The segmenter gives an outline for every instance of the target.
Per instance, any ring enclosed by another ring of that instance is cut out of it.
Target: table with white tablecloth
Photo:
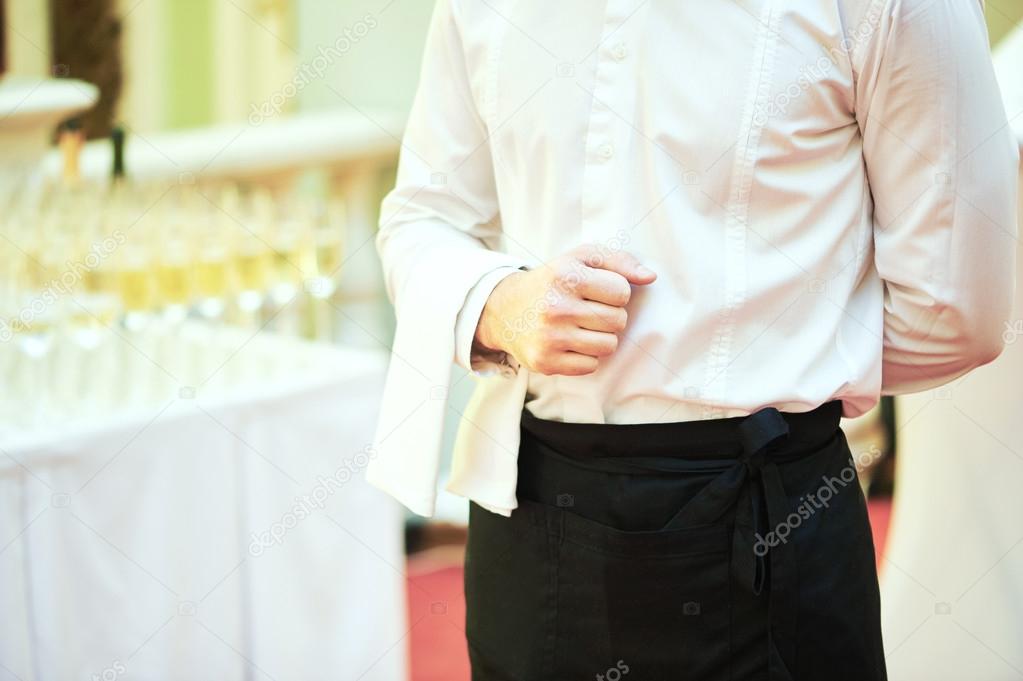
[[[224,681],[239,679],[400,681],[407,673],[402,509],[363,481],[387,358],[382,353],[323,346],[262,334],[237,354],[260,379],[238,388],[207,392],[203,386],[183,386],[167,399],[41,432],[7,432],[0,442],[0,680],[36,681],[96,678],[178,679]],[[280,357],[301,358],[284,373],[257,375]]]

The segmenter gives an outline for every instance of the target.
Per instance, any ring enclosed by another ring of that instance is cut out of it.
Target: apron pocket
[[[617,678],[619,674],[650,681],[664,680],[711,681],[729,678],[730,615],[730,527],[720,524],[681,529],[646,531],[621,531],[560,508],[547,507],[549,532],[557,551],[557,611],[555,657],[556,678]]]

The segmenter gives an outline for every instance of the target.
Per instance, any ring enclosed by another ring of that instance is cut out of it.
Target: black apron
[[[508,519],[471,503],[465,578],[468,641],[473,681],[561,681],[593,679],[651,681],[877,681],[886,679],[880,628],[879,599],[873,543],[865,503],[845,437],[839,426],[841,403],[836,401],[797,415],[766,408],[748,417],[674,423],[625,425],[563,423],[539,419],[523,410],[517,486],[518,507]]]

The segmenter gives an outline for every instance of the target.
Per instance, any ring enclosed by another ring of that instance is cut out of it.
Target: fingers
[[[590,268],[586,267],[579,279],[576,291],[581,298],[592,301],[618,307],[622,307],[627,304],[631,296],[631,287],[627,279],[620,274],[607,270]]]
[[[594,331],[580,328],[564,329],[550,330],[545,334],[544,342],[526,364],[529,369],[548,375],[583,375],[595,371],[601,358],[611,356],[618,348],[618,338],[614,333]]]
[[[628,319],[628,314],[624,307],[615,306],[589,300],[579,301],[572,313],[572,318],[580,328],[609,333],[619,333],[625,330]]]
[[[548,375],[580,376],[592,373],[597,369],[599,362],[597,358],[592,356],[573,352],[560,352],[533,369],[543,374]]]
[[[606,248],[593,244],[587,244],[576,249],[575,253],[588,267],[616,273],[622,276],[631,284],[644,285],[652,283],[657,277],[656,273],[645,266],[632,254],[622,251],[610,251]]]
[[[618,347],[618,337],[612,333],[594,331],[580,328],[573,332],[569,341],[564,349],[569,352],[587,355],[597,358],[606,357],[612,355]]]

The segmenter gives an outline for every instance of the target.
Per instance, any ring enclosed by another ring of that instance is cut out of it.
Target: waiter
[[[466,573],[467,633],[474,681],[535,681],[597,678],[868,681],[885,678],[874,555],[866,508],[839,419],[863,414],[885,395],[939,387],[997,356],[1012,297],[1018,156],[992,70],[980,0],[697,0],[689,3],[636,0],[439,0],[430,26],[419,87],[405,134],[396,186],[384,201],[377,244],[398,323],[369,479],[420,514],[432,515],[451,361],[471,370],[478,384],[460,424],[449,490],[471,499]]]

